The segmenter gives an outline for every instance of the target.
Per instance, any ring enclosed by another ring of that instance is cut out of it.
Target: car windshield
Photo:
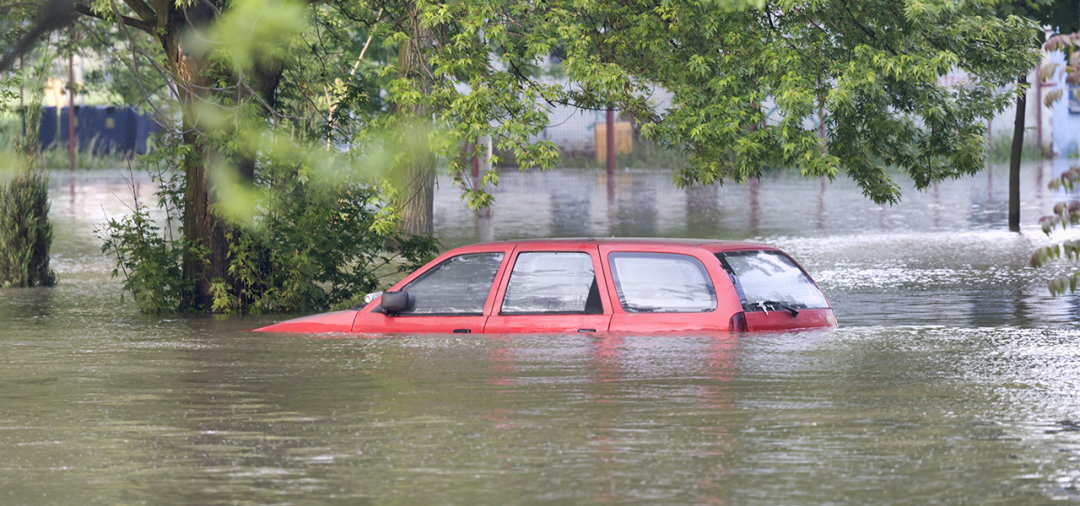
[[[763,251],[759,250],[717,254],[734,282],[745,310],[750,311],[766,310],[764,306],[778,303],[795,309],[822,309],[830,307],[821,291],[803,270],[789,256],[777,251]]]

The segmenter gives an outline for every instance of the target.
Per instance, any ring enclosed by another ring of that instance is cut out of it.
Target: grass
[[[645,139],[638,138],[634,142],[631,154],[615,154],[615,167],[620,169],[625,168],[638,169],[651,168],[673,169],[683,167],[686,161],[686,155],[680,151],[657,145]],[[558,168],[576,168],[601,169],[606,168],[606,163],[597,163],[595,155],[590,153],[576,152],[562,153]]]
[[[115,169],[127,167],[127,156],[120,154],[94,154],[86,150],[75,150],[75,169]],[[54,144],[54,147],[41,152],[39,160],[40,166],[44,169],[54,170],[71,168],[69,152],[65,146],[58,146]]]
[[[990,144],[988,152],[988,160],[992,163],[1006,163],[1010,161],[1011,155],[1013,137],[1013,133],[1011,131],[1006,135],[1001,135],[994,137]],[[1045,159],[1034,145],[1024,142],[1021,157],[1021,161],[1033,161]]]
[[[87,150],[77,150],[75,154],[75,169],[114,169],[127,167],[127,156],[120,154],[95,154]],[[38,167],[46,170],[71,169],[71,164],[67,144],[57,140],[50,148],[42,151],[38,159]],[[8,117],[0,120],[0,151],[13,152],[17,144],[18,138],[22,136],[21,122],[15,117]]]

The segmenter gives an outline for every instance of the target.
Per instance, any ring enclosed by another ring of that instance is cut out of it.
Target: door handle
[[[456,333],[462,333],[464,334],[471,333],[471,329],[455,329],[451,332]]]
[[[581,333],[596,332],[596,329],[588,328],[582,328],[577,330]]]

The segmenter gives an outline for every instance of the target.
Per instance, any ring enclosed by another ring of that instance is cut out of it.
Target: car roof
[[[738,241],[728,241],[701,239],[634,238],[616,238],[562,238],[513,240],[476,244],[454,249],[458,250],[498,246],[503,248],[513,246],[528,247],[532,245],[540,245],[547,246],[564,245],[568,247],[576,247],[594,245],[637,247],[647,248],[680,246],[701,248],[713,252],[737,251],[746,250],[777,250],[775,247],[759,243]]]

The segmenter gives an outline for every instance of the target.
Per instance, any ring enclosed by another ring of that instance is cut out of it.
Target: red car
[[[643,239],[545,239],[472,245],[451,250],[396,284],[391,290],[367,296],[368,302],[351,310],[326,313],[290,320],[256,329],[273,332],[430,333],[640,332],[717,330],[748,331],[837,326],[835,315],[819,287],[793,259],[776,248],[756,243],[697,240]]]

